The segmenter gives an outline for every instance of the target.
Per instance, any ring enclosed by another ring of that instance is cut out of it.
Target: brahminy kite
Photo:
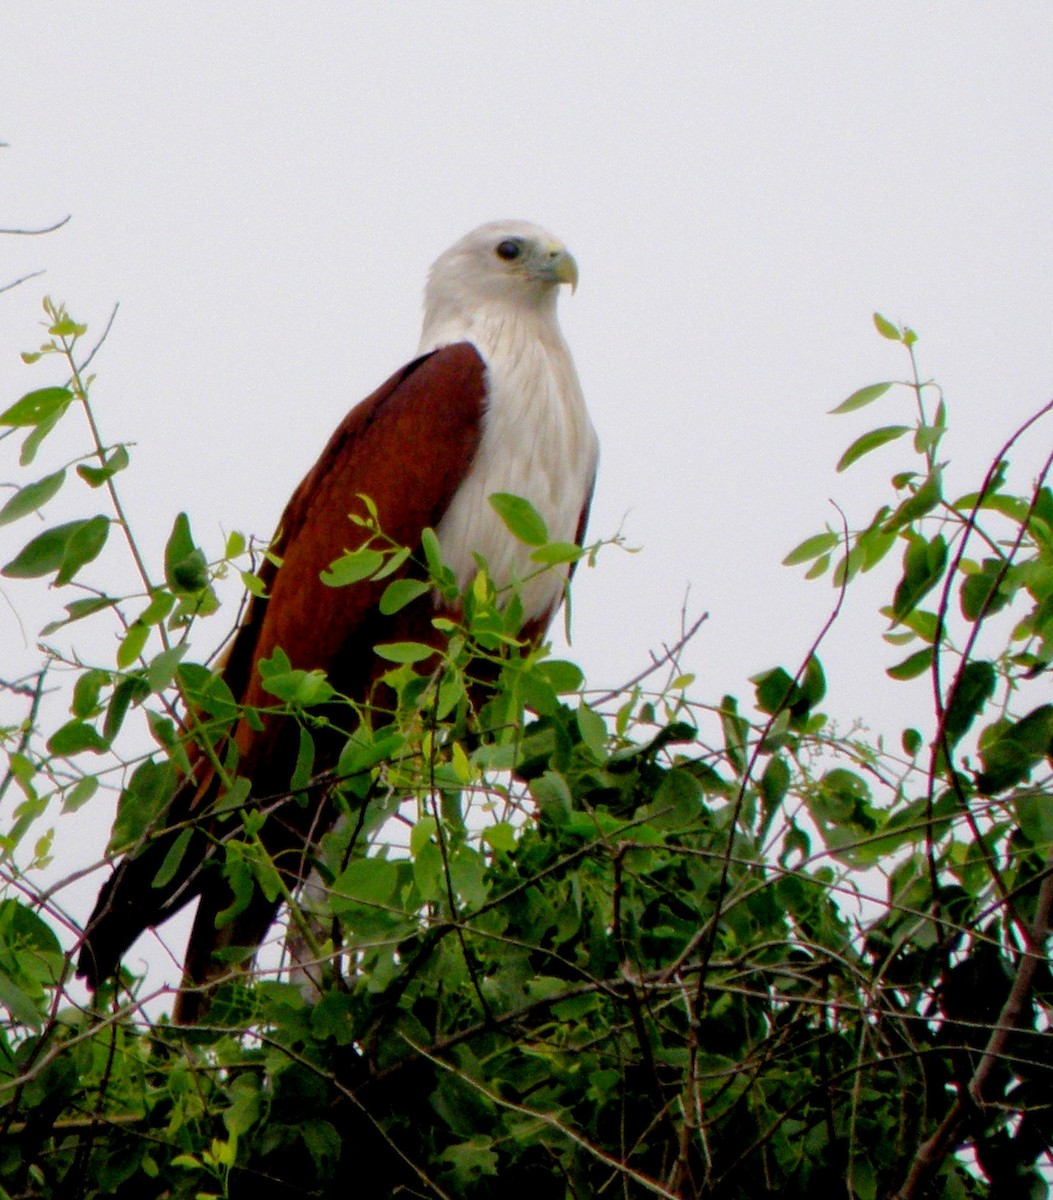
[[[348,514],[363,513],[363,494],[374,503],[383,532],[396,543],[418,549],[423,529],[434,528],[444,560],[465,588],[477,574],[476,554],[484,558],[497,588],[520,582],[524,639],[539,640],[562,601],[567,568],[538,573],[530,547],[512,535],[487,498],[498,492],[526,498],[545,520],[551,540],[582,544],[599,450],[568,347],[557,324],[556,303],[559,284],[577,285],[578,267],[563,243],[532,223],[501,220],[470,232],[434,262],[425,291],[423,329],[417,357],[349,412],[284,510],[273,552],[259,572],[264,594],[252,598],[221,672],[238,702],[255,710],[273,704],[262,684],[258,664],[282,649],[294,668],[324,671],[337,692],[361,702],[390,664],[374,654],[374,645],[400,639],[436,644],[435,616],[452,615],[432,593],[390,617],[380,614],[377,601],[391,578],[332,589],[319,579],[332,562],[369,536]],[[202,817],[220,797],[220,779],[204,752],[191,749],[191,767],[166,810],[166,828],[121,860],[102,888],[83,940],[77,971],[95,988],[113,973],[137,936],[200,895],[176,1019],[193,1022],[207,1003],[208,986],[231,968],[214,956],[225,948],[258,948],[280,907],[257,887],[237,916],[217,929],[217,918],[235,899],[220,867],[222,848]],[[234,731],[240,776],[250,781],[252,802],[263,805],[288,793],[299,744],[298,726],[290,717],[241,718]],[[271,812],[260,834],[266,849],[294,890],[309,867],[310,845],[331,825],[335,811],[326,796],[305,806],[286,804]],[[332,769],[340,747],[320,740],[314,770]],[[179,829],[192,830],[174,875],[170,864]]]

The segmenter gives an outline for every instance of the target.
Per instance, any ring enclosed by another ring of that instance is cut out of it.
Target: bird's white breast
[[[489,396],[477,457],[436,530],[445,561],[465,588],[478,570],[474,554],[483,556],[498,589],[518,583],[527,622],[553,612],[561,599],[567,568],[540,570],[530,557],[534,548],[514,538],[487,499],[495,492],[511,493],[526,498],[545,520],[551,541],[574,542],[595,474],[599,448],[568,349],[554,321],[497,320],[473,322],[473,328],[459,335],[475,344],[487,365]],[[459,339],[439,333],[430,347]]]

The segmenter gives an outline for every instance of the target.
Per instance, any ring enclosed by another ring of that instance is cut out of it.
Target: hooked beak
[[[558,284],[569,284],[573,293],[577,288],[579,277],[578,266],[573,256],[564,248],[560,246],[552,246],[549,250],[547,259],[538,273],[543,280]]]

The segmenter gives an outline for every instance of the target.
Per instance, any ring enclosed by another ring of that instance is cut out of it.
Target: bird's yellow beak
[[[561,283],[570,284],[572,295],[576,290],[579,278],[579,272],[576,260],[568,251],[564,250],[557,262],[556,279]]]
[[[578,266],[573,256],[563,247],[556,243],[546,247],[546,256],[539,273],[540,277],[546,281],[558,284],[569,284],[573,293],[577,288],[579,277]]]

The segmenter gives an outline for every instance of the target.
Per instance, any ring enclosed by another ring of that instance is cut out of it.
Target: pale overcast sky
[[[47,275],[0,296],[0,404],[58,377],[17,357],[37,341],[40,297],[49,292],[99,332],[116,301],[122,309],[97,367],[96,406],[105,437],[136,442],[123,494],[147,550],[158,556],[177,510],[188,510],[198,537],[215,551],[223,528],[269,535],[288,496],[346,410],[415,352],[425,271],[440,251],[476,224],[506,215],[535,220],[565,239],[581,265],[581,288],[560,307],[603,449],[590,534],[624,532],[640,554],[609,553],[576,580],[573,651],[594,686],[612,687],[645,665],[648,650],[675,638],[686,587],[691,611],[712,614],[685,657],[703,699],[748,692],[747,675],[780,661],[793,668],[833,603],[833,590],[778,565],[790,547],[832,518],[831,496],[858,522],[869,516],[905,452],[891,449],[843,477],[832,470],[841,448],[870,425],[911,419],[905,396],[846,418],[824,414],[859,385],[906,374],[902,354],[872,331],[875,308],[918,329],[922,369],[945,384],[962,491],[1016,423],[1049,398],[1053,387],[1051,216],[1053,193],[1053,9],[1046,3],[392,3],[5,3],[0,19],[0,227],[34,227],[71,213],[69,225],[46,238],[0,238],[0,284],[42,267]],[[832,709],[843,717],[898,715],[874,612],[881,593],[858,591],[828,648]],[[6,580],[2,589],[31,635],[70,597],[33,594]],[[0,604],[0,640],[17,660],[23,636],[9,606]],[[27,521],[0,530],[0,554],[9,559],[35,527]],[[47,516],[90,515],[96,496],[74,494]],[[19,480],[13,451],[0,447],[0,480]],[[864,637],[870,662],[847,670]],[[65,460],[58,445],[39,473]],[[215,641],[226,622],[201,631]]]

